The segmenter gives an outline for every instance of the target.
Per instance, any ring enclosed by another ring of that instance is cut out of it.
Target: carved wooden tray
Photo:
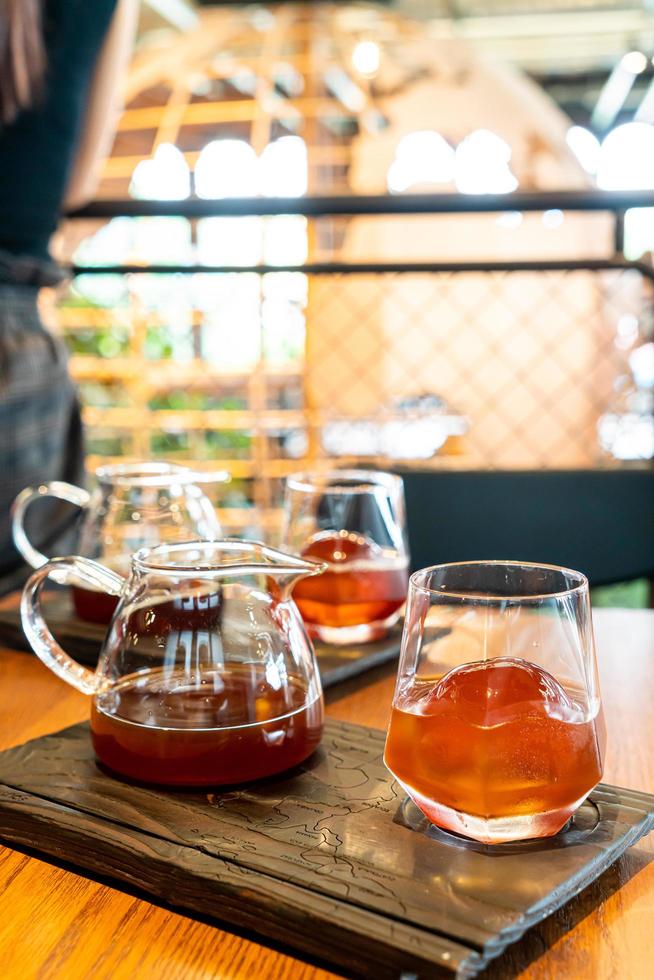
[[[392,660],[399,655],[402,627],[399,623],[385,639],[371,643],[337,646],[316,642],[314,646],[324,687],[328,687]],[[67,652],[81,663],[95,667],[106,630],[104,626],[87,622],[77,617],[67,590],[49,592],[44,595],[43,604],[46,619],[54,635]],[[22,628],[18,606],[12,608],[0,609],[0,641],[16,649],[31,650]]]
[[[303,767],[269,781],[220,792],[173,792],[131,785],[107,775],[95,764],[86,725],[79,725],[0,753],[0,837],[144,891],[178,908],[230,923],[342,967],[352,974],[385,978],[405,973],[431,977],[445,973],[471,977],[533,925],[548,916],[605,871],[617,857],[654,826],[654,796],[600,785],[564,831],[552,840],[491,848],[467,843],[429,827],[382,765],[383,732],[329,721],[322,746]]]

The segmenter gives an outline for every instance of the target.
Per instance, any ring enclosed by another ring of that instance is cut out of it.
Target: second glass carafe
[[[390,473],[362,470],[337,470],[293,474],[286,481],[282,546],[303,557],[327,562],[327,570],[320,578],[299,583],[294,596],[310,634],[326,643],[337,644],[365,643],[383,638],[397,621],[406,600],[409,561],[405,522],[403,483],[400,477]]]
[[[129,571],[132,554],[144,547],[198,538],[214,541],[223,535],[213,502],[215,487],[228,481],[230,476],[224,471],[198,472],[186,467],[166,462],[139,462],[100,467],[96,472],[96,486],[93,492],[59,481],[35,488],[26,488],[16,498],[13,509],[13,532],[16,548],[33,568],[42,567],[49,559],[33,546],[25,530],[25,515],[28,507],[37,500],[50,495],[82,508],[82,514],[77,552],[82,556],[98,560],[123,576]],[[117,606],[115,597],[81,582],[69,581],[76,614],[86,621],[107,624]]]

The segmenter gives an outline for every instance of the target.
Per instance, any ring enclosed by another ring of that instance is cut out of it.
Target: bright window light
[[[307,219],[301,216],[280,215],[266,219],[264,237],[264,250],[263,254],[264,262],[273,265],[300,265],[306,261],[308,252],[307,233]]]
[[[195,167],[195,188],[197,196],[207,199],[220,199],[232,197],[247,197],[256,195],[258,191],[258,158],[252,147],[247,142],[240,140],[224,139],[210,142],[202,150]]]
[[[104,265],[125,262],[139,264],[174,264],[192,261],[191,226],[186,217],[163,217],[115,218],[92,235],[82,241],[74,254],[75,261],[83,265]]]
[[[190,31],[195,29],[198,25],[199,21],[197,13],[188,5],[181,0],[147,0],[147,4],[163,18],[168,21],[180,31]]]
[[[207,309],[203,322],[200,343],[202,357],[210,364],[223,370],[247,371],[252,369],[259,359],[261,346],[260,305],[258,276],[243,275],[211,277],[213,300],[212,307]]]
[[[372,41],[361,41],[355,47],[352,54],[352,63],[355,69],[361,74],[367,76],[372,76],[378,71],[380,64],[380,50],[378,45]]]
[[[394,159],[388,171],[387,184],[391,193],[400,193],[416,185],[451,183],[454,173],[455,151],[440,133],[432,130],[411,132],[399,141]]]
[[[308,184],[308,161],[306,144],[302,138],[294,136],[282,137],[266,146],[259,160],[259,190],[266,196],[296,197],[306,193]]]
[[[500,227],[510,230],[514,230],[521,226],[523,219],[523,214],[519,211],[510,211],[500,214],[495,220],[495,224]]]
[[[118,264],[132,258],[133,220],[127,217],[112,218],[107,224],[102,226],[92,235],[83,239],[75,251],[73,257],[75,262],[80,265],[95,265]]]
[[[621,350],[627,350],[633,347],[639,336],[639,321],[633,314],[623,314],[618,321],[616,331],[617,336],[614,342],[616,347]]]
[[[591,117],[591,125],[597,130],[607,130],[613,123],[624,104],[634,84],[636,78],[647,66],[647,58],[640,51],[633,51],[625,54],[615,66],[602,88]]]
[[[247,96],[254,96],[257,86],[257,78],[254,72],[247,68],[237,68],[229,79],[231,85],[238,91]],[[220,66],[218,68],[220,74]]]
[[[629,365],[637,385],[643,388],[654,389],[654,343],[648,342],[635,349],[629,357]]]
[[[622,58],[620,64],[623,69],[631,74],[636,75],[640,74],[647,68],[648,60],[644,53],[636,50],[626,53]]]
[[[205,146],[201,152],[195,168],[195,182],[196,192],[199,197],[213,199],[254,196],[261,193],[267,196],[299,196],[306,193],[308,182],[308,165],[306,143],[299,137],[290,136],[281,138],[266,146],[260,158],[246,141],[226,139],[213,141]]]
[[[654,252],[654,208],[632,208],[625,211],[624,228],[624,236],[625,242],[624,253],[626,258],[633,261],[641,258],[645,252]]]
[[[280,364],[298,362],[301,358],[304,347],[306,327],[303,312],[292,304],[287,302],[265,299],[262,305],[262,318],[264,353],[266,360],[270,363]]]
[[[348,73],[339,67],[330,67],[325,71],[324,81],[327,88],[342,104],[348,110],[353,113],[362,113],[365,109],[367,100],[366,95],[362,88],[354,82]]]
[[[617,127],[610,132],[603,141],[600,154],[597,181],[600,188],[610,190],[637,190],[654,188],[654,126],[644,123],[632,122]]]
[[[308,279],[304,274],[295,272],[276,272],[264,274],[263,279],[263,298],[274,300],[281,300],[297,304],[301,307],[305,307],[308,302]]]
[[[262,355],[277,365],[296,361],[304,350],[305,308],[307,301],[307,277],[300,273],[275,272],[265,276],[245,273],[198,274],[187,277],[140,275],[129,286],[146,308],[158,311],[166,323],[166,341],[178,361],[193,358],[197,339],[193,340],[191,330],[193,306],[204,311],[199,343],[203,358],[224,370],[250,371]],[[104,264],[123,261],[139,263],[198,262],[206,265],[255,266],[263,261],[271,265],[300,265],[308,259],[307,218],[291,215],[277,215],[268,219],[256,216],[210,217],[197,221],[196,243],[192,243],[190,222],[183,218],[115,218],[79,246],[75,258],[83,264]],[[199,197],[216,199],[238,196],[297,196],[307,192],[308,178],[307,147],[300,137],[288,136],[269,144],[259,158],[250,145],[242,140],[214,140],[200,154],[195,171],[196,189]],[[172,144],[162,144],[151,159],[143,161],[134,169],[131,191],[135,197],[164,200],[188,197],[191,187],[190,173],[184,155]],[[82,296],[100,304],[118,306],[127,300],[126,279],[116,276],[77,277],[75,289]]]
[[[634,116],[634,121],[650,123],[654,123],[654,78],[650,83],[642,99]]]
[[[262,219],[255,216],[245,217],[210,217],[199,220],[197,224],[197,256],[199,263],[207,265],[226,265],[241,266],[256,265],[261,261]]]
[[[580,126],[571,126],[566,135],[566,143],[574,154],[581,165],[588,174],[596,174],[599,165],[600,143],[596,136],[587,128]]]
[[[469,194],[482,194],[486,193],[497,194],[510,193],[518,187],[518,180],[510,169],[511,149],[508,143],[496,134],[486,129],[478,129],[468,136],[457,146],[455,158],[455,183],[459,192]]]
[[[183,153],[171,143],[163,143],[158,146],[152,159],[140,161],[134,169],[130,186],[130,196],[139,199],[174,200],[187,198],[190,193],[190,172]]]
[[[289,97],[294,98],[301,96],[304,91],[305,85],[304,76],[297,69],[294,65],[289,62],[282,62],[275,65],[273,71],[273,75],[276,85],[282,88]]]
[[[544,212],[542,216],[542,222],[545,227],[549,229],[555,229],[561,226],[564,220],[564,213],[559,209],[549,209]]]
[[[173,264],[191,261],[191,226],[186,218],[169,216],[167,217],[142,217],[132,220],[132,258],[138,263],[151,264]]]

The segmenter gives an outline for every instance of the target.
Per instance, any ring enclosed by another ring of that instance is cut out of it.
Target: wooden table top
[[[107,978],[114,980],[188,980],[270,978],[277,980],[326,980],[339,975],[241,935],[190,918],[48,862],[0,846],[0,963],[3,980]],[[533,930],[484,973],[483,977],[582,980],[648,980],[652,975],[652,932],[654,925],[654,833],[631,850],[582,895]],[[594,616],[608,733],[608,750],[605,781],[654,793],[654,611],[600,610]],[[58,679],[30,655],[0,648],[0,750],[86,719],[90,701]],[[394,682],[394,665],[388,665],[327,692],[328,714],[334,718],[384,728],[387,723]]]

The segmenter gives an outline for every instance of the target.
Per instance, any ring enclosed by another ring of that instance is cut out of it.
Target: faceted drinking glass
[[[513,562],[487,561],[434,566],[417,572],[411,577],[399,668],[385,750],[385,764],[428,819],[441,828],[490,844],[557,834],[602,776],[605,740],[587,579],[581,573],[560,567]]]
[[[362,470],[338,470],[298,474],[288,477],[286,484],[282,541],[286,549],[301,556],[327,562],[327,570],[317,579],[299,581],[295,588],[294,597],[311,635],[327,643],[343,644],[367,642],[383,637],[398,619],[406,599],[409,557],[406,537],[403,483],[400,477],[388,473]]]

